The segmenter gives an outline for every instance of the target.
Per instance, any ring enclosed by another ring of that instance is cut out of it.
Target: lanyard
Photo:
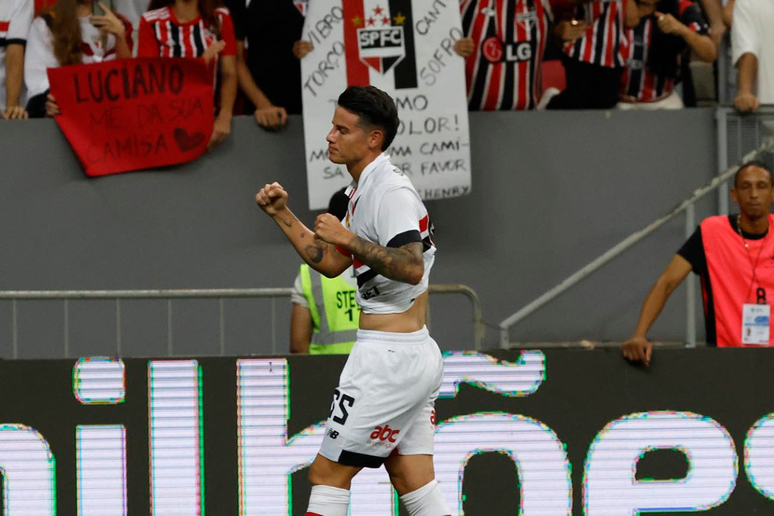
[[[757,284],[756,293],[756,304],[767,304],[766,291],[761,285],[759,278],[757,276],[757,267],[759,260],[768,238],[768,229],[755,260],[754,263],[749,250],[749,246],[743,235],[741,227],[741,213],[737,217],[737,229],[739,234],[742,239],[752,270],[752,280],[745,300],[750,300],[752,291],[754,285]]]

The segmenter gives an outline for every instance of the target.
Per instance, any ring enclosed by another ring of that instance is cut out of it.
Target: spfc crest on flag
[[[381,88],[394,89],[417,88],[418,80],[413,25],[412,0],[343,0],[344,39],[346,56],[347,84],[362,86],[373,85]]]
[[[405,17],[400,13],[392,17],[388,8],[377,5],[372,9],[368,9],[363,19],[359,20],[363,26],[357,29],[357,39],[360,60],[370,68],[382,74],[386,73],[403,60],[406,55],[406,46],[404,28]]]

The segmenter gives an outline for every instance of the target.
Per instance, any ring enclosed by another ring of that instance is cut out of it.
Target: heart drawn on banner
[[[175,141],[178,147],[182,152],[186,152],[195,149],[203,142],[206,137],[202,132],[194,132],[190,134],[183,128],[176,128],[173,133],[174,135]]]

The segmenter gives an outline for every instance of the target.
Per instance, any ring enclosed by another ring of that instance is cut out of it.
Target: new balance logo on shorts
[[[374,431],[370,435],[370,439],[373,440],[386,441],[390,443],[396,443],[396,439],[395,436],[400,433],[400,430],[394,430],[389,427],[390,426],[385,424],[383,427],[379,426],[375,427]]]
[[[328,437],[335,440],[339,435],[339,432],[329,428],[327,432]]]

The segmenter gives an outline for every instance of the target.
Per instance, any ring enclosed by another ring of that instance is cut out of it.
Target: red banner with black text
[[[48,70],[52,95],[56,100],[62,114],[56,116],[57,122],[89,176],[99,176],[159,167],[192,161],[205,153],[213,127],[213,74],[201,60],[173,58],[139,58],[135,59],[121,59],[103,63],[61,67]]]

